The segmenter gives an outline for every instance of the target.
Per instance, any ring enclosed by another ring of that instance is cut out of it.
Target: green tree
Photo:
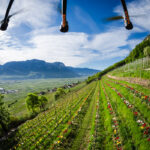
[[[32,110],[32,112],[35,112],[35,108],[39,107],[39,100],[37,95],[33,93],[29,93],[26,99],[26,103],[28,110]]]
[[[6,109],[4,105],[4,102],[2,101],[4,97],[4,96],[0,94],[0,124],[2,128],[3,131],[6,132],[7,132],[7,126],[9,123],[10,119],[10,115],[8,111]]]
[[[150,46],[148,46],[144,48],[144,54],[146,57],[150,57]]]
[[[39,100],[39,104],[40,110],[44,109],[48,101],[48,99],[44,96],[43,95],[39,97],[38,100]]]
[[[150,46],[150,39],[146,39],[148,40],[145,40],[139,44],[137,45],[136,46],[130,53],[129,56],[126,57],[125,62],[128,63],[132,61],[136,61],[134,60],[142,58],[144,57],[144,50],[145,48]]]
[[[55,94],[55,100],[56,100],[61,97],[63,97],[66,93],[64,89],[62,88],[58,88]]]

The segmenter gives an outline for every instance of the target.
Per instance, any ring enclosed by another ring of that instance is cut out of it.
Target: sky
[[[21,9],[25,10],[11,19],[9,25],[8,30],[4,32],[0,30],[0,63],[1,65],[11,61],[20,61],[34,59],[44,60],[48,62],[62,62],[68,66],[92,68],[102,70],[111,65],[125,58],[135,46],[143,40],[150,33],[150,0],[126,0],[130,16],[134,16],[130,18],[135,28],[129,31],[125,29],[123,20],[112,22],[103,22],[104,18],[120,15],[124,15],[120,0],[68,0],[67,18],[69,25],[69,33],[61,33],[59,30],[61,23],[61,16],[57,10],[58,6],[61,2],[61,0],[15,0],[14,4],[11,10],[10,14]],[[0,20],[3,19],[9,0],[0,0]]]

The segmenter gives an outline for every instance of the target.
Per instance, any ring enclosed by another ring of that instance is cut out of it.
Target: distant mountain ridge
[[[100,71],[98,70],[91,69],[85,68],[77,68],[65,66],[62,62],[49,63],[42,60],[32,59],[33,60],[21,61],[15,61],[9,62],[3,65],[0,65],[0,76],[21,76],[25,78],[31,79],[42,78],[71,78],[76,77],[87,76],[92,75]]]

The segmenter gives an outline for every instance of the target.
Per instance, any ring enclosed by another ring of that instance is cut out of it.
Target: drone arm
[[[128,13],[127,7],[125,1],[126,0],[121,0],[123,7],[124,11],[127,11]]]
[[[133,29],[133,24],[131,23],[128,11],[125,0],[121,0],[122,5],[124,10],[125,16],[125,25],[126,29],[130,30]]]
[[[66,15],[67,9],[67,0],[63,0],[63,14]]]
[[[129,23],[130,23],[128,11],[125,0],[121,0],[122,5],[124,10],[125,16],[128,22]]]
[[[60,30],[62,32],[68,32],[69,28],[68,23],[66,18],[67,6],[67,0],[62,0],[62,9],[63,7],[62,12],[62,24]]]
[[[62,16],[63,22],[62,23],[65,28],[66,24],[66,19],[67,5],[67,0],[63,0],[62,6],[63,8]]]
[[[6,22],[7,21],[10,10],[14,1],[15,0],[10,0],[8,7],[6,11],[5,18],[4,17],[4,22]]]

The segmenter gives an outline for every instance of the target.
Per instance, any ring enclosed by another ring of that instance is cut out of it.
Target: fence
[[[112,73],[121,73],[125,75],[126,74],[137,74],[134,76],[139,77],[140,77],[140,78],[145,76],[145,75],[147,76],[150,71],[150,58],[148,57],[147,57],[140,59],[136,60],[133,62],[127,64],[114,70]]]

